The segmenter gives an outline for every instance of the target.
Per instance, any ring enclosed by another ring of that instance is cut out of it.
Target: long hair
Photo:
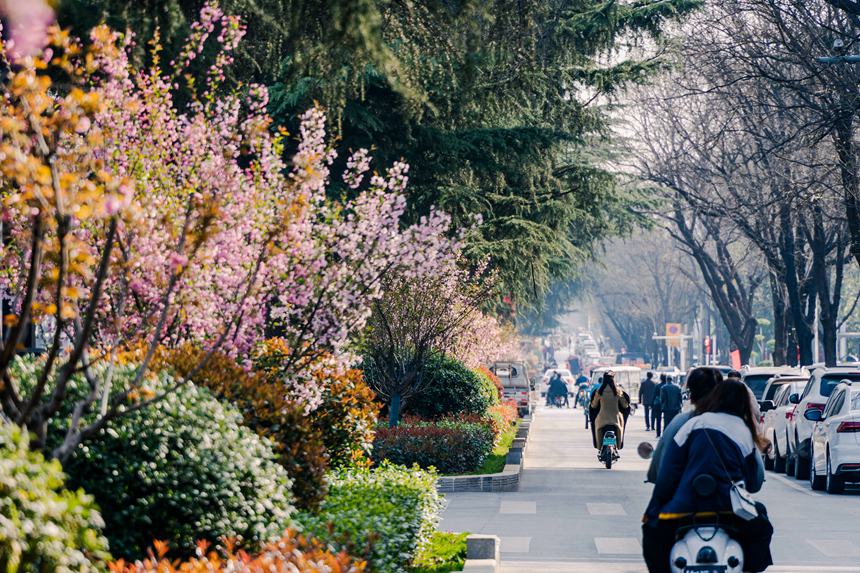
[[[696,408],[697,413],[703,413],[710,412],[731,414],[741,418],[750,431],[754,441],[760,450],[765,451],[769,445],[769,441],[759,433],[753,412],[749,391],[746,385],[739,381],[730,378],[720,383],[716,384],[713,390],[703,398]]]
[[[621,393],[616,385],[614,378],[614,373],[608,372],[604,374],[602,382],[598,392],[602,397],[604,391],[607,387],[611,389],[613,393],[620,396]]]
[[[715,368],[709,367],[697,367],[692,370],[688,376],[686,383],[689,393],[690,400],[693,404],[697,404],[709,394],[715,387],[715,386],[723,381],[723,377],[720,371]]]

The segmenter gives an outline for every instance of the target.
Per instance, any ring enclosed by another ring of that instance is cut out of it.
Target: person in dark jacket
[[[735,529],[735,537],[744,550],[744,572],[756,573],[763,571],[773,563],[769,547],[773,532],[765,506],[757,502],[758,517],[748,521],[738,518],[733,514],[730,493],[732,482],[743,481],[749,493],[760,491],[763,482],[756,459],[768,444],[758,433],[745,384],[734,380],[728,380],[717,384],[697,407],[697,413],[685,423],[667,445],[665,455],[660,467],[652,498],[643,520],[643,553],[650,573],[669,573],[671,549],[678,529],[695,521],[701,522],[701,514],[717,515],[720,522],[731,524]],[[717,482],[717,493],[706,498],[698,497],[693,488],[693,479],[702,474],[711,475]]]
[[[662,387],[660,391],[660,399],[663,416],[663,428],[668,427],[674,417],[680,413],[683,402],[683,397],[682,392],[679,386],[668,380]]]
[[[660,392],[666,383],[666,375],[662,373],[660,375],[660,381],[655,388],[654,397],[651,406],[651,428],[656,431],[656,436],[659,438],[662,432],[662,409],[660,401]]]
[[[647,372],[645,380],[641,381],[639,392],[639,403],[644,409],[644,414],[646,426],[646,431],[650,431],[652,426],[651,421],[651,410],[655,392],[656,390],[656,384],[653,379],[653,372]]]

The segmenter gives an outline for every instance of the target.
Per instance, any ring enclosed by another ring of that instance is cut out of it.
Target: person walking
[[[625,423],[630,411],[630,397],[616,385],[613,372],[609,371],[604,374],[601,385],[591,398],[590,405],[590,414],[593,418],[592,431],[595,448],[599,450],[602,446],[604,434],[610,430],[615,431],[618,441],[618,449],[623,449]]]
[[[670,380],[660,389],[660,399],[663,416],[663,428],[668,427],[674,417],[680,413],[683,402],[683,396],[679,386]]]
[[[656,437],[660,438],[662,431],[662,419],[661,392],[662,388],[666,383],[666,375],[661,372],[659,380],[660,381],[655,388],[654,397],[651,406],[651,428],[656,431]]]
[[[641,381],[639,392],[639,404],[643,407],[646,426],[646,431],[651,431],[651,410],[656,390],[656,384],[653,379],[654,373],[651,371],[647,372],[645,380]]]

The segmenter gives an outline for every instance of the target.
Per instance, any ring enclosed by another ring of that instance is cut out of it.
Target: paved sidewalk
[[[640,518],[650,496],[651,486],[643,482],[648,463],[636,456],[636,446],[643,440],[655,441],[654,433],[645,433],[642,413],[631,418],[621,460],[608,471],[597,462],[589,432],[585,431],[582,411],[539,408],[532,423],[529,450],[519,491],[510,493],[463,493],[446,495],[449,503],[441,525],[441,529],[498,535],[501,539],[503,573],[646,573],[641,556]],[[764,490],[758,496],[767,506],[776,531],[772,548],[777,566],[768,570],[774,573],[799,573],[860,572],[860,538],[857,533],[860,522],[860,488],[840,497],[810,491],[808,484],[769,473]]]

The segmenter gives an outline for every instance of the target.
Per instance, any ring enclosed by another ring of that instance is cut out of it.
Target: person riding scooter
[[[562,398],[565,406],[569,407],[568,389],[560,374],[556,373],[553,374],[550,380],[547,392],[547,405],[554,405],[557,398]]]
[[[663,458],[660,462],[654,492],[643,521],[643,552],[650,573],[667,573],[671,571],[670,556],[678,531],[691,525],[702,526],[704,518],[731,529],[733,538],[743,547],[743,571],[758,573],[765,570],[772,562],[769,546],[773,531],[764,506],[755,502],[755,512],[742,518],[736,512],[732,490],[738,482],[743,482],[747,491],[754,493],[762,487],[762,477],[758,469],[760,450],[766,447],[767,441],[759,434],[754,420],[746,386],[738,380],[730,380],[715,383],[712,390],[697,403],[695,412],[666,443]],[[704,477],[712,482],[712,493],[706,496],[698,492],[696,484]],[[694,371],[690,376],[691,383],[699,375]]]
[[[614,372],[608,371],[603,375],[601,385],[591,398],[589,414],[592,424],[592,431],[594,447],[599,450],[602,448],[604,434],[610,430],[615,431],[619,450],[623,448],[624,438],[624,431],[627,419],[630,413],[630,397],[615,384]]]

